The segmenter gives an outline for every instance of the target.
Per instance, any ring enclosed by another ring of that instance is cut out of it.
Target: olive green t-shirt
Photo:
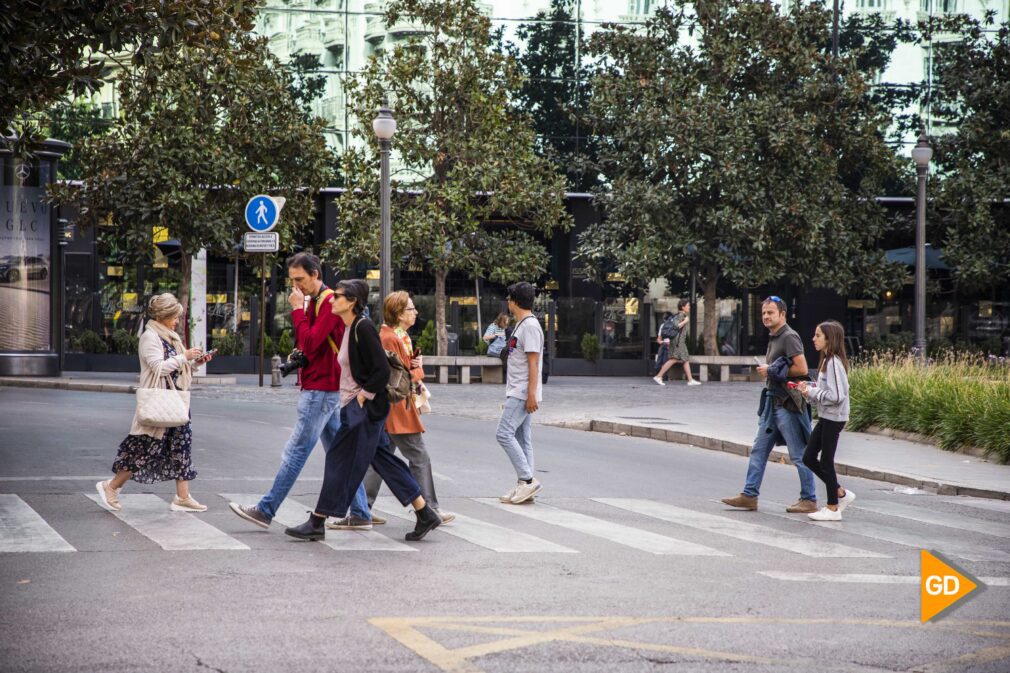
[[[786,324],[775,334],[770,335],[766,355],[766,364],[771,365],[780,357],[794,358],[795,356],[804,354],[804,349],[802,341],[798,333]],[[776,391],[784,395],[787,391],[785,384],[774,382],[770,379],[766,379],[766,386],[769,390]]]

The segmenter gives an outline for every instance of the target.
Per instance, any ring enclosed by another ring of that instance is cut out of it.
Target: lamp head
[[[927,167],[931,159],[933,151],[929,144],[928,139],[924,130],[922,130],[919,137],[917,145],[912,149],[911,154],[913,160],[918,167],[923,168]]]
[[[375,135],[381,141],[388,141],[392,139],[396,131],[397,126],[395,121],[388,106],[388,100],[385,96],[377,115],[373,120],[372,124]]]

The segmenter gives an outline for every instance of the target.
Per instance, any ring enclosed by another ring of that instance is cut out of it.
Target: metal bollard
[[[275,354],[271,359],[271,387],[282,387],[280,370],[281,360],[279,355]]]

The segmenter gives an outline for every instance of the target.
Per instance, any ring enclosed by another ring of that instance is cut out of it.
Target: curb
[[[76,381],[69,379],[0,377],[0,387],[13,387],[68,390],[79,391],[134,394],[138,387],[137,385],[117,383],[103,383]]]
[[[553,424],[561,427],[651,439],[729,453],[745,457],[750,455],[750,445],[674,430],[606,421],[591,420],[577,423],[565,423]],[[942,495],[953,495],[1005,500],[1010,500],[1010,492],[964,486],[893,472],[837,462],[836,470],[839,475],[857,477],[912,487]],[[772,451],[769,459],[784,464],[792,465],[787,452],[777,448]]]

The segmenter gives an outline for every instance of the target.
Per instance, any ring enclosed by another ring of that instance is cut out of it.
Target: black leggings
[[[812,431],[803,456],[803,463],[826,485],[828,505],[837,505],[839,501],[838,494],[839,486],[834,464],[834,459],[840,434],[845,425],[845,421],[836,421],[820,419]]]

